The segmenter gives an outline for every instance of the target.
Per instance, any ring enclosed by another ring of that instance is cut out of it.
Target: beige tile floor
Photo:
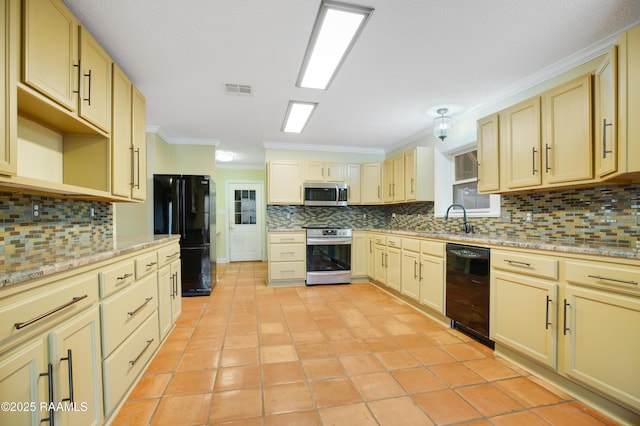
[[[182,316],[114,421],[113,425],[194,425],[217,424],[242,425],[416,425],[448,424],[503,425],[599,425],[615,423],[536,377],[496,356],[491,351],[456,331],[446,328],[371,284],[307,287],[269,288],[265,286],[266,263],[221,264],[218,269],[220,280],[210,297],[184,298]]]

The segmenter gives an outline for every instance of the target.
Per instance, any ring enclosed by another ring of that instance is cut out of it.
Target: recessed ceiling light
[[[290,101],[287,110],[282,128],[282,131],[288,133],[301,133],[305,127],[310,117],[317,105],[317,103],[308,102]]]
[[[328,0],[324,0],[320,7],[306,52],[296,85],[303,88],[326,89],[330,83],[352,47],[374,9]]]
[[[228,162],[233,160],[234,158],[235,160],[235,154],[229,151],[220,150],[216,150],[215,155],[216,161],[224,162]]]

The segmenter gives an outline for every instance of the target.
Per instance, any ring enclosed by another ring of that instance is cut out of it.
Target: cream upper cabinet
[[[385,160],[383,164],[383,201],[386,203],[401,201],[405,201],[405,196],[404,189],[405,185],[404,162],[404,155],[401,154],[392,158]]]
[[[404,153],[404,201],[430,201],[434,200],[434,163],[433,148],[429,147],[416,147]]]
[[[114,63],[112,77],[113,77],[112,120],[111,146],[112,148],[112,194],[128,198],[131,196],[132,184],[132,102],[132,86],[130,81],[121,69]]]
[[[349,204],[361,204],[362,200],[362,189],[363,185],[362,180],[362,169],[360,164],[346,164],[346,182],[348,186],[348,200],[347,200]]]
[[[617,171],[617,162],[618,156],[617,125],[618,121],[617,116],[617,75],[617,46],[614,46],[602,61],[595,73],[595,142],[594,146],[595,156],[595,174],[599,179]]]
[[[132,167],[132,198],[143,202],[146,198],[147,171],[146,162],[146,100],[142,93],[133,85],[132,92],[132,147],[131,151],[132,157],[131,161]]]
[[[591,75],[586,75],[552,89],[544,94],[543,114],[544,144],[542,155],[543,159],[543,183],[554,184],[590,180],[593,176],[592,120]]]
[[[80,82],[80,116],[107,132],[111,131],[111,107],[112,59],[84,27],[80,27],[80,65],[81,71]]]
[[[381,163],[366,163],[362,165],[362,204],[378,204],[382,202],[381,187],[381,175],[382,177]]]
[[[344,164],[340,163],[328,163],[305,161],[304,166],[304,181],[313,182],[345,182],[345,177]]]
[[[534,97],[509,108],[503,112],[505,127],[504,149],[505,159],[504,166],[506,170],[506,188],[513,189],[541,185],[541,132],[540,97]]]
[[[478,191],[484,193],[500,190],[500,163],[499,159],[500,141],[499,114],[492,115],[477,121],[477,135],[478,139],[477,144],[478,166]]]
[[[292,161],[281,160],[277,161],[272,161],[268,163],[268,204],[303,204],[302,191],[302,163],[298,161]]]
[[[19,7],[17,3],[9,0],[4,0],[0,5],[0,46],[4,53],[2,57],[3,61],[0,65],[0,99],[4,99],[0,104],[0,129],[2,129],[0,136],[3,140],[0,144],[0,174],[15,175],[17,171],[17,94],[16,86],[17,78],[15,65],[18,60],[18,53],[20,36],[19,31]]]
[[[27,84],[50,98],[70,111],[78,111],[78,94],[80,90],[80,79],[78,37],[79,23],[77,19],[61,0],[23,0],[24,46],[23,81]]]

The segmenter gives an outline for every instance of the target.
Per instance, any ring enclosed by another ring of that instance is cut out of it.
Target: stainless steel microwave
[[[340,182],[323,183],[321,182],[304,182],[304,205],[311,206],[347,206],[347,193],[348,187],[346,183]]]

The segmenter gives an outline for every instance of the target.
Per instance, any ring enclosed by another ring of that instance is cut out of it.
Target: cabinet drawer
[[[420,250],[421,241],[420,240],[404,238],[402,240],[402,248],[405,250],[413,251],[415,252],[419,252]]]
[[[432,241],[421,241],[421,252],[422,254],[435,256],[443,258],[445,254],[445,243],[443,243]]]
[[[389,248],[390,247],[402,248],[402,238],[397,236],[387,236],[386,239],[386,244]]]
[[[271,244],[269,248],[270,252],[269,255],[269,259],[274,262],[287,261],[305,261],[305,244]]]
[[[304,261],[299,262],[284,262],[270,263],[270,270],[269,272],[270,276],[270,280],[282,280],[305,279],[306,273],[306,266]]]
[[[567,281],[572,283],[596,287],[608,290],[618,291],[626,293],[640,295],[640,267],[636,267],[632,265],[609,265],[597,262],[566,261],[566,275]]]
[[[104,407],[106,416],[109,416],[145,366],[159,345],[158,324],[157,310],[152,315],[148,317],[138,329],[115,351],[103,363]]]
[[[2,352],[10,346],[48,328],[64,319],[76,314],[89,306],[98,300],[98,275],[95,271],[62,280],[54,281],[49,284],[0,300],[0,348]]]
[[[140,256],[135,259],[135,269],[136,279],[138,280],[150,273],[157,270],[158,261],[156,252],[153,252]]]
[[[306,234],[302,233],[289,233],[283,232],[285,233],[269,233],[269,243],[306,243]]]
[[[374,239],[375,244],[380,245],[385,245],[387,244],[387,240],[386,236],[382,235],[376,235],[375,234]]]
[[[127,286],[135,281],[135,265],[133,260],[126,260],[104,269],[100,274],[100,295],[102,298],[106,297]]]
[[[157,290],[157,276],[152,274],[109,299],[101,304],[102,344],[103,357],[106,357],[140,325],[156,308],[158,303]]]
[[[492,251],[491,256],[491,266],[494,268],[527,275],[557,280],[558,278],[558,261],[554,259],[535,255],[497,251]]]
[[[180,245],[176,244],[165,248],[158,250],[157,255],[158,256],[157,263],[158,261],[157,267],[159,268],[168,264],[180,257]]]

